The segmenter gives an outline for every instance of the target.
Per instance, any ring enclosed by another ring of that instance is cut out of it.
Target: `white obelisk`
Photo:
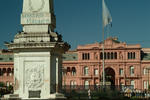
[[[6,44],[8,48],[8,49],[13,50],[14,54],[14,94],[18,95],[18,98],[25,99],[36,99],[40,100],[44,99],[48,100],[51,99],[64,98],[62,94],[59,93],[61,88],[62,80],[62,75],[61,71],[62,67],[62,54],[69,49],[70,45],[64,42],[59,34],[54,32],[55,27],[56,25],[56,21],[54,13],[53,4],[53,0],[23,0],[23,10],[21,16],[21,23],[23,27],[23,32],[21,32],[15,35],[13,43]]]
[[[53,4],[53,0],[24,0],[23,3],[23,9],[21,17],[21,23],[23,26],[23,31],[26,32],[43,32],[54,31],[56,24],[55,16],[54,13]]]

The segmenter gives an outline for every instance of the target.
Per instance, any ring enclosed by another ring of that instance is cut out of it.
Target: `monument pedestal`
[[[21,100],[21,97],[20,99],[18,94],[7,94],[9,95],[4,95],[4,98],[0,99],[3,100]]]
[[[55,94],[51,94],[50,97],[50,99],[54,99],[59,100],[57,99],[61,100],[65,100],[67,98],[63,95],[65,94],[59,93],[56,92]]]
[[[18,49],[19,47],[23,47],[20,45],[14,45],[16,46],[20,46],[16,49],[14,51],[14,66],[15,64],[14,73],[15,86],[14,88],[15,93],[20,95],[9,95],[10,100],[11,99],[15,98],[12,96],[16,96],[20,97],[17,99],[29,99],[27,100],[33,99],[44,100],[44,99],[48,100],[53,99],[65,99],[64,95],[60,93],[58,93],[56,92],[62,89],[57,87],[61,87],[62,81],[62,62],[62,55],[63,49],[64,44],[62,43],[52,42],[44,43],[48,45],[47,46],[46,48],[43,42],[33,45],[27,45],[26,47],[30,48],[29,49],[25,48],[21,49],[23,48]]]
[[[65,98],[64,94],[60,93],[53,93],[55,94],[51,94],[48,98],[43,99],[45,98],[41,99],[42,98],[19,98],[19,95],[17,94],[10,94],[3,96],[5,97],[0,100],[66,100],[66,96]]]

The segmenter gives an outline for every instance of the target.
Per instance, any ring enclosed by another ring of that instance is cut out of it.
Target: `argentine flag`
[[[110,13],[106,5],[104,0],[102,0],[102,15],[103,27],[108,26],[106,25],[111,24],[112,20],[111,14]]]

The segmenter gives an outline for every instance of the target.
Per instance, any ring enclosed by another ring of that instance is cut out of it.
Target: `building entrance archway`
[[[106,84],[115,85],[115,73],[114,69],[113,69],[109,67],[105,69],[105,78]]]

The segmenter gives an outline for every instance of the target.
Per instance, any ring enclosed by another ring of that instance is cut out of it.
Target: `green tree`
[[[2,82],[0,82],[0,87],[4,87],[6,85]]]
[[[10,85],[7,87],[9,92],[13,91],[13,87],[14,86]]]

